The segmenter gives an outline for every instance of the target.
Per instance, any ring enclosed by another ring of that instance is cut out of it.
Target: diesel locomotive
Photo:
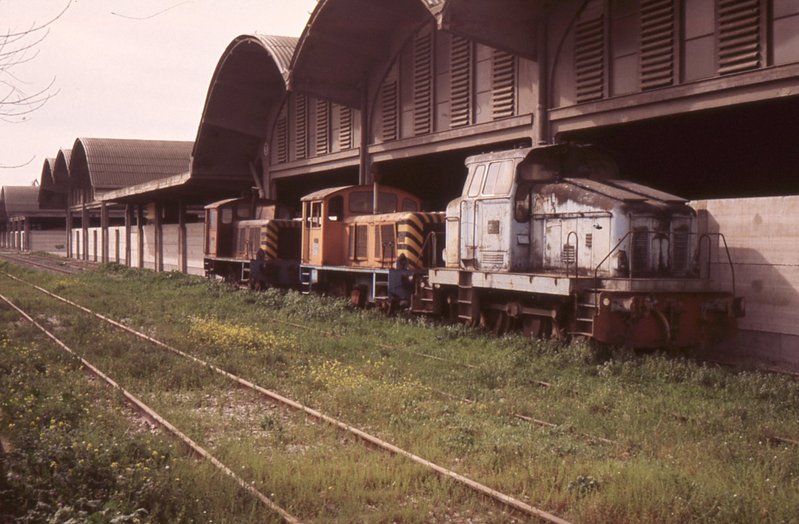
[[[602,343],[642,348],[699,346],[717,343],[734,335],[744,304],[734,293],[734,273],[728,253],[723,260],[723,237],[698,233],[696,212],[682,198],[619,178],[614,160],[592,146],[558,145],[475,155],[466,160],[467,176],[461,195],[448,204],[445,212],[421,211],[421,201],[409,192],[385,186],[345,186],[318,191],[302,198],[302,219],[290,220],[276,203],[244,210],[245,201],[226,201],[208,207],[208,245],[212,245],[210,231],[216,227],[218,244],[226,226],[237,248],[233,257],[212,258],[214,266],[230,271],[228,258],[248,264],[235,267],[235,277],[258,287],[273,282],[261,277],[261,259],[284,268],[275,282],[291,286],[291,279],[304,293],[318,291],[350,297],[355,305],[371,304],[386,310],[406,308],[415,313],[441,316],[501,333],[516,327],[532,336],[563,339],[581,335]],[[729,266],[730,282],[713,280],[710,267],[720,261]],[[231,221],[224,223],[221,213],[227,206],[240,210]]]

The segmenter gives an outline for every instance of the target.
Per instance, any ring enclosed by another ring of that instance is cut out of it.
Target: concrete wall
[[[187,269],[189,274],[204,275],[203,260],[203,243],[204,225],[200,223],[191,223],[186,225],[187,237]],[[163,241],[164,271],[174,271],[179,270],[178,250],[178,224],[164,224],[163,229]],[[116,226],[108,228],[109,256],[109,262],[125,263],[125,226]],[[148,225],[143,227],[144,249],[144,263],[143,268],[155,270],[155,233],[154,226]],[[88,260],[100,262],[102,258],[102,230],[98,227],[89,228]],[[81,259],[84,251],[82,230],[78,228],[72,230],[72,257]],[[138,234],[137,229],[134,225],[131,229],[131,267],[138,267]],[[64,244],[64,232],[58,232],[60,242]],[[65,249],[59,253],[64,254]]]
[[[62,255],[66,253],[66,238],[65,231],[61,230],[32,230],[29,234],[29,247],[30,251],[39,251]]]
[[[799,370],[799,196],[697,201],[691,204],[700,214],[700,230],[715,233],[720,232],[725,236],[733,262],[737,295],[746,297],[746,317],[739,320],[739,333],[736,339],[719,349],[738,358],[750,358],[773,365]],[[713,277],[723,283],[730,282],[731,274],[722,246],[715,242],[713,256]]]

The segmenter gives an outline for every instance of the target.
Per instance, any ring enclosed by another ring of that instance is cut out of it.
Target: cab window
[[[486,196],[506,196],[511,188],[513,180],[513,161],[504,161],[502,162],[492,162],[489,166],[482,194]]]
[[[373,192],[367,191],[361,191],[350,194],[349,201],[349,211],[353,214],[371,214],[373,211]],[[396,194],[385,192],[378,192],[378,213],[387,213],[396,212],[398,208],[398,198]]]
[[[307,219],[308,221],[308,226],[314,228],[321,226],[322,208],[322,202],[318,201],[316,202],[311,202]]]
[[[402,210],[405,211],[413,212],[418,211],[418,205],[416,201],[412,199],[408,198],[404,198],[402,202]]]
[[[339,195],[330,199],[327,205],[327,219],[331,221],[340,221],[343,217],[343,211],[344,207],[343,202],[343,196]]]
[[[233,211],[230,207],[226,207],[221,209],[220,217],[222,224],[231,224],[233,221]]]
[[[475,197],[479,195],[480,188],[482,185],[485,172],[485,166],[481,164],[477,166],[474,170],[468,189],[467,196],[471,197]]]

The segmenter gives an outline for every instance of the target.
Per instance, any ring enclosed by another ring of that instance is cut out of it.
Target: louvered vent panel
[[[492,72],[492,108],[494,120],[515,115],[515,109],[516,97],[515,93],[516,79],[516,61],[514,56],[508,53],[495,49],[493,53]]]
[[[329,153],[329,144],[330,112],[330,106],[329,102],[323,100],[317,99],[316,104],[315,118],[316,122],[316,132],[315,136],[316,146],[315,150],[317,155],[323,155]]]
[[[351,108],[344,106],[339,106],[339,117],[340,122],[339,135],[339,141],[341,150],[348,150],[353,148],[354,137],[353,136],[353,112]]]
[[[383,86],[381,96],[382,120],[382,137],[383,141],[397,140],[399,126],[398,117],[398,80],[394,80],[386,81]]]
[[[719,74],[726,74],[758,68],[761,64],[760,53],[760,0],[718,0],[719,46]]]
[[[453,36],[451,54],[451,127],[455,128],[469,125],[472,121],[472,87],[473,47],[470,41],[461,37]]]
[[[575,55],[576,87],[576,97],[578,102],[585,102],[600,99],[604,96],[605,67],[604,24],[604,17],[579,21],[576,28]]]
[[[417,37],[414,43],[414,135],[428,134],[432,131],[433,111],[433,103],[432,99],[433,87],[433,33],[429,33]]]
[[[641,7],[641,88],[644,90],[673,85],[674,81],[675,57],[674,47],[675,33],[675,13],[673,0],[642,0]]]
[[[279,117],[277,124],[277,163],[286,163],[288,160],[288,120],[285,114]]]
[[[307,97],[302,94],[297,94],[295,98],[295,132],[294,134],[296,150],[296,159],[300,160],[307,158],[308,130],[308,104]]]

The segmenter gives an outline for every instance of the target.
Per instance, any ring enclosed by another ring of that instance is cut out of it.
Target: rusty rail
[[[178,429],[167,420],[96,367],[73,350],[6,297],[0,294],[0,298],[41,331],[64,351],[76,359],[87,370],[102,380],[109,386],[123,395],[123,396],[133,408],[164,429],[181,442],[194,454],[209,462],[224,474],[231,478],[243,489],[252,495],[268,508],[281,516],[285,522],[292,524],[299,524],[299,520],[283,509],[224,464]]]
[[[182,351],[161,341],[142,333],[47,290],[6,273],[12,279],[32,287],[49,296],[79,309],[120,329],[170,352],[187,359],[221,375],[246,388],[259,393],[272,401],[302,412],[316,420],[330,425],[353,435],[360,440],[372,446],[392,454],[402,456],[430,470],[443,477],[448,478],[508,508],[554,524],[570,524],[568,521],[526,503],[416,455],[357,428],[298,402],[246,380],[202,359]]]

